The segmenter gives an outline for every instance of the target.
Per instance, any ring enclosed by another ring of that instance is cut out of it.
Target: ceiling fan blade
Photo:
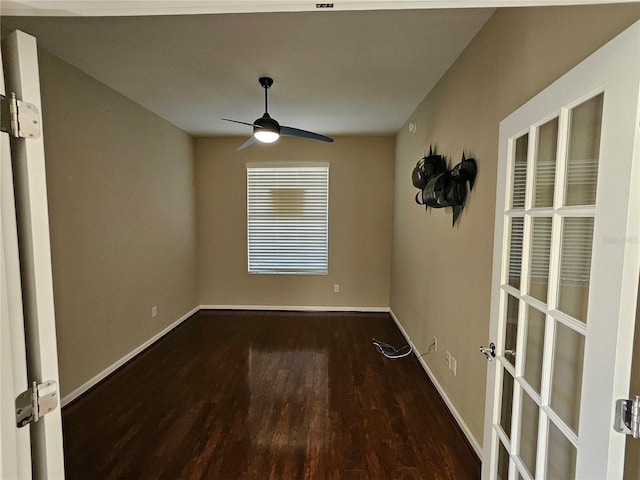
[[[245,142],[236,148],[236,151],[241,150],[251,145],[256,142],[256,138],[252,135],[252,136],[248,138]]]
[[[253,123],[251,123],[235,120],[223,118],[221,120],[237,123],[259,128],[260,126]]]
[[[306,138],[328,142],[333,142],[334,140],[332,138],[312,132],[300,129],[284,126],[280,126],[280,134],[282,135],[299,137]]]

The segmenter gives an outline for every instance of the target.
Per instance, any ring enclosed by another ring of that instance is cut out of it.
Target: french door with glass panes
[[[482,472],[485,479],[603,479],[622,478],[625,436],[613,430],[615,399],[628,397],[636,303],[640,270],[640,166],[639,156],[640,22],[624,32],[501,122],[500,136],[490,335],[497,349],[488,366],[483,463]]]

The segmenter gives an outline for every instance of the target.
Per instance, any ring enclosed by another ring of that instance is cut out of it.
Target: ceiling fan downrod
[[[259,80],[260,85],[261,85],[264,90],[265,94],[265,113],[268,113],[268,90],[273,84],[273,79],[269,77],[260,77]]]

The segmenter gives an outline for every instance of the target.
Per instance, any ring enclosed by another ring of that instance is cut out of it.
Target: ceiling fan
[[[328,142],[333,142],[332,138],[312,132],[287,126],[281,125],[268,114],[268,90],[273,84],[273,79],[269,77],[260,77],[259,82],[265,92],[265,112],[261,118],[257,119],[252,123],[229,119],[221,119],[223,120],[246,125],[253,127],[253,135],[235,150],[241,150],[249,146],[257,141],[264,143],[273,143],[281,136],[292,136],[306,138]]]

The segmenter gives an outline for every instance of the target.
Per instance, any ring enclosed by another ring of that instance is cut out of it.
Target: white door
[[[52,280],[43,138],[16,138],[11,141],[11,159],[7,158],[8,142],[7,135],[2,132],[2,269],[1,341],[2,379],[2,437],[2,478],[64,479],[61,414],[59,406],[35,423],[21,429],[16,428],[14,403],[17,395],[32,382],[43,383],[50,380],[58,383],[58,368]],[[22,32],[13,32],[2,43],[6,91],[15,93],[17,99],[31,104],[41,111],[36,39]],[[12,204],[15,190],[15,210]],[[16,222],[19,234],[16,242]],[[13,186],[11,179],[11,168],[13,168]],[[24,331],[21,323],[24,315]],[[17,255],[19,249],[19,267]]]
[[[626,438],[613,430],[615,399],[628,397],[636,303],[640,270],[640,161],[639,109],[640,76],[640,21],[596,52],[500,123],[500,135],[490,332],[497,356],[488,366],[482,477],[486,479],[622,479]]]
[[[28,385],[27,376],[24,327],[16,219],[10,146],[8,133],[2,132],[0,136],[0,305],[0,421],[1,428],[0,447],[0,479],[31,478],[30,445],[29,428],[16,429],[15,399],[20,393],[26,390]],[[4,75],[0,56],[0,94],[5,95]]]

